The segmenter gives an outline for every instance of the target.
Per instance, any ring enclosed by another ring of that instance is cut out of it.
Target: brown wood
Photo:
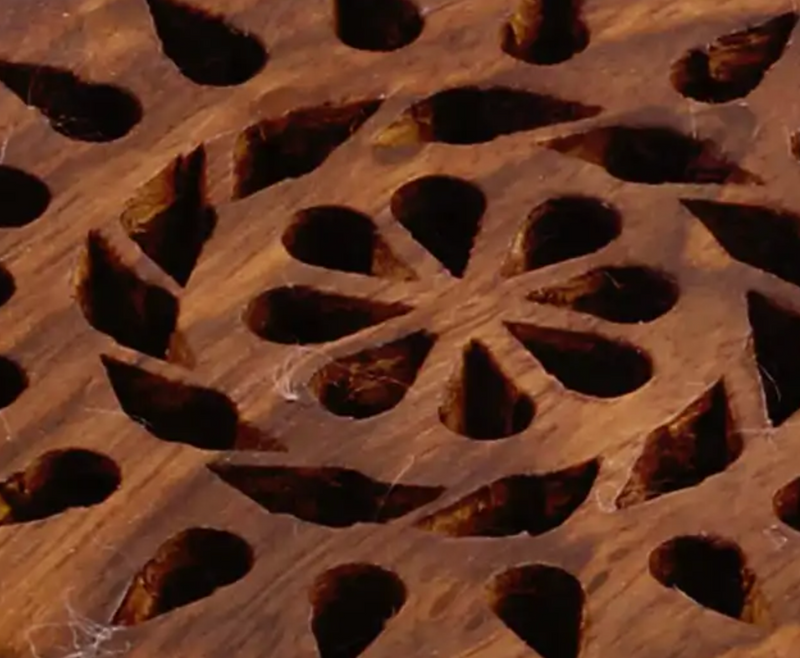
[[[0,406],[0,656],[47,658],[252,656],[638,658],[793,657],[800,638],[800,447],[794,427],[800,405],[800,107],[795,99],[797,7],[786,0],[561,0],[329,0],[299,3],[293,0],[67,0],[7,3],[0,13],[0,145]]]

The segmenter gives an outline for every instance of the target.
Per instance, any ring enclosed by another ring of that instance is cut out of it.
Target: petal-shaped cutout
[[[558,64],[567,60],[586,49],[590,40],[589,31],[582,17],[583,0],[520,0],[517,9],[510,19],[503,27],[501,34],[501,47],[504,52],[514,58],[531,64],[546,65]]]
[[[254,560],[253,551],[246,541],[230,532],[209,528],[190,528],[175,535],[161,545],[154,555],[136,574],[112,620],[115,626],[131,626],[145,622],[183,606],[196,602],[210,596],[217,590],[241,579],[251,570]]]
[[[641,266],[610,266],[598,268],[569,280],[566,284],[536,291],[529,295],[528,299],[537,303],[563,307],[619,323],[641,323],[653,321],[673,308],[679,297],[678,287],[673,280],[660,272]]]
[[[546,371],[560,381],[563,386],[583,394],[603,398],[612,398],[630,393],[644,386],[652,378],[652,364],[650,358],[640,349],[627,343],[612,340],[593,334],[539,327],[525,324],[507,324],[508,329],[541,364]]]
[[[722,537],[703,535],[699,536],[680,536],[663,543],[650,554],[649,569],[653,577],[665,587],[677,589],[700,605],[732,618],[751,623],[762,624],[767,622],[768,616],[765,603],[756,585],[756,576],[749,568],[744,554],[734,542]]]
[[[732,258],[773,274],[796,285],[800,285],[800,216],[786,211],[760,206],[695,199],[684,199],[680,202],[711,232],[719,243]]]
[[[237,407],[228,397],[217,391],[170,380],[102,354],[101,359],[114,392],[124,413],[135,422],[141,425],[152,435],[164,441],[187,444],[204,450],[285,450],[280,442],[266,436],[256,428],[240,421]]]
[[[142,119],[142,108],[137,98],[128,90],[112,85],[87,82],[68,70],[36,64],[0,61],[0,81],[25,103],[41,112],[54,130],[71,139],[89,142],[107,142],[125,137]]]
[[[244,32],[231,25],[221,17],[191,6],[179,0],[146,0],[163,52],[176,66],[183,75],[197,84],[212,86],[229,86],[241,84],[255,76],[267,63],[268,55],[263,44],[255,35]]]
[[[75,273],[75,289],[77,300],[86,319],[95,329],[109,336],[122,345],[159,359],[166,359],[176,326],[179,308],[178,300],[168,291],[156,285],[140,280],[132,270],[127,267],[103,236],[94,230],[88,233],[86,246]]]
[[[605,126],[593,129],[583,133],[555,138],[541,142],[545,147],[602,167],[612,176],[623,181],[655,185],[670,183],[714,184],[734,183],[739,184],[761,184],[762,180],[727,159],[713,142],[687,136],[670,128],[660,127]]]
[[[201,146],[187,156],[179,156],[155,177],[138,190],[134,197],[127,202],[120,220],[129,237],[138,244],[142,251],[179,284],[185,286],[188,281],[206,241],[210,238],[216,224],[216,213],[205,201],[205,149]]]
[[[251,301],[244,314],[244,322],[253,333],[265,340],[287,344],[314,344],[333,341],[412,311],[411,307],[400,304],[388,304],[325,293],[303,286],[292,286],[268,290]]]
[[[424,26],[424,21],[416,4],[411,0],[382,0],[376,3],[372,0],[334,0],[334,24],[337,37],[346,45],[359,50],[378,52],[387,52],[397,50],[414,42],[420,35]]]
[[[743,449],[742,438],[735,428],[730,413],[724,384],[720,381],[669,422],[650,433],[645,441],[643,450],[633,467],[629,478],[616,500],[616,508],[624,508],[641,503],[668,493],[695,486],[712,476],[722,472],[738,459]]]
[[[529,426],[535,415],[535,406],[531,398],[522,392],[509,380],[486,347],[477,341],[472,341],[465,348],[461,366],[448,383],[443,401],[438,411],[441,422],[452,431],[475,440],[495,440],[518,434]]]
[[[425,142],[441,142],[449,144],[475,144],[487,142],[501,136],[532,130],[540,127],[583,119],[597,115],[602,108],[564,100],[551,96],[508,87],[493,87],[484,89],[474,86],[446,89],[412,105],[394,122],[378,134],[374,141],[378,146],[397,146]]]
[[[386,625],[404,606],[407,596],[406,587],[400,578],[394,573],[376,565],[360,563],[338,565],[316,577],[309,596],[312,609],[311,626],[317,645],[320,658],[356,658],[372,644],[383,631]]]
[[[444,491],[443,487],[408,485],[376,481],[355,470],[335,467],[305,467],[236,465],[224,462],[209,465],[209,469],[225,482],[235,488],[272,513],[290,515],[308,522],[335,528],[344,528],[360,523],[382,524],[403,516],[437,499]]]
[[[0,165],[0,195],[4,201],[3,208],[0,214],[0,227],[7,228],[15,228],[25,226],[40,217],[47,209],[51,200],[51,193],[47,185],[37,177],[23,171],[10,166]]]
[[[379,108],[382,103],[382,99],[366,99],[342,105],[328,104],[310,108],[303,108],[289,112],[281,118],[262,121],[247,128],[239,135],[235,149],[234,182],[234,199],[241,199],[284,180],[303,176],[318,168],[334,151],[351,137]]]
[[[417,378],[418,373],[434,344],[436,337],[426,332],[419,332],[389,343],[329,362],[313,375],[309,383],[309,387],[326,409],[337,415],[361,419],[375,416],[391,409],[400,403]]]
[[[431,175],[412,180],[395,191],[390,204],[392,213],[396,220],[409,231],[413,238],[430,252],[453,276],[462,277],[468,265],[471,250],[486,208],[486,199],[482,191],[474,184],[462,179],[440,175]]]
[[[455,503],[424,518],[416,524],[419,528],[455,537],[483,536],[488,537],[506,537],[524,533],[533,536],[540,535],[562,525],[578,509],[588,496],[599,471],[599,461],[595,459],[563,470],[550,473],[508,476],[476,490]]]
[[[8,357],[0,356],[0,409],[4,409],[13,403],[29,386],[29,380],[26,372],[18,363]]]
[[[747,295],[749,321],[751,326],[754,351],[762,386],[765,396],[768,415],[773,426],[777,427],[781,425],[800,408],[800,349],[798,349],[798,336],[800,336],[800,315],[780,306],[759,293],[752,292]]]
[[[116,463],[104,455],[84,449],[60,449],[44,453],[22,471],[12,474],[0,483],[0,525],[6,525],[41,520],[62,513],[71,508],[90,507],[105,501],[121,484],[121,472]]]
[[[773,497],[773,509],[776,515],[782,522],[795,530],[800,531],[800,476],[785,485],[777,491]]]
[[[615,208],[597,199],[579,196],[563,196],[549,199],[535,207],[530,213],[515,238],[509,255],[501,270],[502,275],[509,277],[557,263],[590,254],[603,248],[620,235],[622,228],[621,216]]]
[[[328,269],[406,281],[417,278],[413,270],[397,258],[378,232],[376,226],[368,216],[345,206],[316,206],[298,212],[282,237],[282,242],[288,253],[301,262]]]
[[[562,569],[544,564],[530,564],[509,569],[495,576],[488,586],[489,603],[493,611],[507,627],[543,658],[577,658],[581,647],[584,622],[585,594],[579,580]]]
[[[671,82],[675,89],[685,97],[708,103],[722,103],[746,96],[758,86],[766,73],[781,57],[797,21],[797,15],[793,12],[788,12],[751,27],[721,36],[704,48],[691,50],[673,64],[671,70]]]

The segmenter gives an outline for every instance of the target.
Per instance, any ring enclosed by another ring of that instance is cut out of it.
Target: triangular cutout
[[[143,252],[180,285],[186,286],[205,243],[210,238],[216,224],[216,213],[207,203],[205,196],[205,152],[202,146],[187,156],[180,156],[146,184],[127,203],[120,220],[129,237],[139,245]]]
[[[599,471],[599,460],[595,459],[563,470],[544,474],[511,475],[480,488],[452,504],[420,520],[415,525],[422,529],[454,537],[504,537],[525,534],[535,536],[543,534],[565,523],[588,497]]]
[[[35,108],[44,116],[55,131],[71,139],[89,142],[105,142],[117,140],[128,134],[141,120],[143,113],[140,101],[129,91],[112,85],[87,82],[70,71],[46,65],[0,61],[0,81],[27,105]]]
[[[309,383],[309,387],[324,407],[336,415],[362,419],[372,417],[390,410],[399,404],[413,384],[436,339],[432,334],[419,332],[389,343],[331,361],[313,375]]]
[[[489,602],[492,610],[502,622],[542,658],[577,658],[581,649],[584,618],[585,593],[579,581],[565,570],[552,566],[540,564],[533,564],[511,568],[494,577],[488,587]]]
[[[101,359],[114,392],[124,413],[154,436],[168,442],[182,443],[206,450],[284,450],[283,446],[277,441],[267,437],[256,428],[240,421],[237,407],[228,397],[212,389],[204,388],[170,380],[137,367],[103,355]]]
[[[407,183],[395,191],[391,199],[391,211],[396,220],[455,277],[462,277],[467,267],[474,241],[486,208],[486,199],[482,191],[475,185],[463,179],[440,175],[432,175],[418,178]]]
[[[218,86],[230,86],[244,83],[263,69],[268,59],[265,47],[255,35],[246,33],[232,26],[221,17],[191,6],[179,0],[146,0],[163,52],[176,66],[184,76],[199,85]]]
[[[292,111],[280,118],[262,121],[247,128],[238,137],[234,157],[234,199],[241,199],[287,179],[298,178],[315,170],[340,146],[349,139],[378,109],[382,103],[382,99],[368,99],[341,105],[329,104]]]
[[[800,333],[800,315],[777,304],[759,293],[751,292],[747,295],[748,307],[748,316],[752,331],[754,351],[762,386],[765,396],[768,415],[774,427],[778,427],[782,424],[800,408],[800,352],[798,340]]]
[[[719,382],[668,423],[654,430],[645,440],[643,451],[633,467],[629,478],[616,500],[616,508],[625,508],[676,491],[698,485],[706,479],[722,472],[738,459],[743,449],[742,437],[735,430],[728,406],[726,391],[723,383]]]
[[[548,373],[560,381],[564,387],[586,395],[603,398],[612,398],[628,394],[644,386],[652,378],[652,364],[650,359],[642,350],[628,343],[608,339],[594,334],[511,323],[507,325],[508,329],[539,362]]]
[[[692,49],[671,66],[671,81],[675,89],[684,96],[699,101],[709,103],[723,103],[746,96],[758,86],[767,72],[781,57],[797,22],[797,13],[788,12],[748,28],[724,35],[702,48]]]
[[[796,285],[800,285],[800,216],[790,212],[760,206],[696,199],[684,199],[680,202],[700,221],[732,258],[777,276]]]
[[[416,279],[415,272],[398,258],[383,239],[371,219],[363,214],[345,206],[316,206],[298,212],[282,237],[282,242],[287,251],[296,259],[307,264],[328,269],[405,281]]]
[[[376,481],[355,470],[333,467],[250,466],[219,463],[210,465],[209,469],[224,481],[273,514],[284,514],[293,516],[307,522],[334,528],[343,528],[362,523],[383,524],[403,516],[437,499],[444,491],[444,487],[409,485]]]

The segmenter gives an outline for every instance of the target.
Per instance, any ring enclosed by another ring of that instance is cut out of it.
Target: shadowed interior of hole
[[[525,565],[510,569],[496,576],[490,583],[488,589],[489,605],[502,622],[543,658],[577,658],[581,645],[585,594],[578,579],[560,568],[544,565]]]
[[[773,498],[773,510],[777,517],[785,524],[800,532],[800,477],[788,483],[776,492]]]
[[[48,120],[52,128],[68,138],[90,142],[105,142],[117,140],[128,134],[142,119],[143,111],[139,100],[128,90],[108,84],[100,84],[84,81],[68,70],[43,65],[0,61],[0,81],[25,103],[38,109]]]
[[[717,612],[742,621],[750,621],[749,599],[753,593],[754,577],[747,567],[744,555],[736,544],[728,540],[713,536],[680,536],[667,541],[652,552],[649,559],[649,570],[653,577],[664,586],[680,590],[696,602]]]
[[[40,520],[63,512],[70,508],[91,506],[104,502],[121,484],[121,473],[118,466],[110,458],[92,451],[80,449],[65,449],[46,452],[23,470],[12,475],[0,484],[0,525]]]
[[[124,264],[108,242],[97,230],[89,231],[85,250],[81,257],[76,274],[75,295],[86,319],[95,329],[110,336],[120,344],[158,359],[166,359],[177,321],[178,311],[178,301],[170,292],[158,286],[142,281]]]
[[[469,438],[479,440],[494,440],[520,433],[530,425],[535,415],[535,406],[531,398],[522,392],[508,379],[485,346],[474,340],[465,347],[460,372],[452,378],[446,390],[445,400],[439,409],[439,416],[443,424],[451,430]]]
[[[315,170],[340,146],[349,139],[381,107],[382,99],[367,99],[337,106],[329,104],[292,111],[280,118],[262,121],[247,128],[238,137],[234,157],[234,199],[241,199],[287,179],[298,178]]]
[[[437,499],[445,491],[442,487],[393,484],[376,481],[355,470],[332,467],[321,468],[272,466],[244,466],[222,463],[208,465],[209,469],[225,482],[240,491],[273,514],[287,514],[308,522],[335,528],[344,528],[360,523],[385,523],[403,516]]]
[[[797,21],[797,15],[793,12],[788,12],[751,27],[722,36],[702,49],[693,49],[672,64],[670,77],[673,87],[685,97],[708,103],[723,103],[746,96],[758,86],[766,73],[781,57]]]
[[[562,286],[540,290],[529,295],[528,299],[538,303],[571,308],[576,311],[593,315],[613,322],[624,323],[639,323],[652,321],[671,311],[679,298],[679,289],[673,279],[660,272],[641,266],[623,266],[598,268],[571,280]]]
[[[156,553],[135,576],[112,620],[113,625],[133,626],[209,596],[220,588],[240,580],[251,570],[254,560],[253,551],[246,541],[232,533],[211,528],[189,528],[174,536],[160,546]]]
[[[325,572],[316,579],[309,596],[312,609],[311,625],[321,658],[356,658],[380,635],[386,625],[404,606],[407,596],[405,585],[397,575],[379,566],[361,563],[341,565]]]
[[[471,493],[455,503],[420,520],[415,524],[419,528],[455,537],[470,537],[474,536],[497,537],[513,536],[524,533],[533,536],[540,535],[561,525],[578,509],[588,496],[599,471],[599,460],[594,460],[559,471],[538,475],[514,475],[498,480]]]
[[[0,409],[4,409],[10,405],[28,388],[29,380],[26,372],[18,363],[8,357],[0,356]]]
[[[604,247],[620,235],[622,227],[621,218],[617,210],[597,199],[579,196],[564,196],[549,199],[533,209],[515,239],[508,259],[501,270],[505,276],[512,276],[592,253]]]
[[[482,191],[474,184],[458,178],[439,175],[421,177],[411,181],[395,191],[390,202],[391,211],[396,220],[454,276],[462,278],[467,267],[472,247],[486,208],[486,199]]]
[[[346,45],[356,49],[377,52],[387,52],[397,50],[409,45],[419,37],[424,27],[424,21],[415,3],[410,0],[334,0],[334,24],[337,37]]]
[[[539,327],[531,325],[510,323],[505,326],[540,363],[545,370],[561,382],[564,387],[586,395],[603,398],[612,398],[628,394],[644,386],[652,377],[652,361],[641,349],[627,343],[612,340],[593,334]]]
[[[546,65],[558,64],[567,60],[586,49],[590,39],[589,31],[581,17],[583,0],[520,0],[517,9],[509,21],[503,26],[501,34],[501,47],[504,52],[514,58],[531,64]]]
[[[51,193],[47,185],[36,177],[16,168],[0,164],[0,194],[4,200],[4,206],[0,216],[0,227],[12,228],[24,226],[39,218],[47,209],[51,200]]]
[[[323,293],[304,286],[274,288],[261,294],[250,302],[244,314],[244,322],[253,333],[265,340],[286,344],[316,344],[335,340],[409,312],[412,308],[399,304],[389,304]]]
[[[416,380],[418,373],[434,344],[436,337],[425,332],[419,332],[384,345],[332,361],[315,373],[309,383],[309,387],[323,406],[336,415],[361,419],[375,416],[391,409],[400,403]]]
[[[222,18],[175,0],[146,0],[164,53],[173,61],[182,74],[197,84],[212,86],[230,86],[242,84],[253,77],[264,68],[268,60],[266,48],[255,35],[246,33],[230,25]]]
[[[16,291],[16,283],[13,276],[4,266],[0,265],[0,306],[6,304],[13,296]]]

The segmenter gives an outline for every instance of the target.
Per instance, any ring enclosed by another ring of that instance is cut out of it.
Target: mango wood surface
[[[60,0],[9,2],[0,10],[0,325],[0,657],[191,657],[212,656],[654,658],[795,656],[800,619],[800,441],[793,428],[800,403],[800,142],[796,7],[787,0],[508,0],[308,0]]]

